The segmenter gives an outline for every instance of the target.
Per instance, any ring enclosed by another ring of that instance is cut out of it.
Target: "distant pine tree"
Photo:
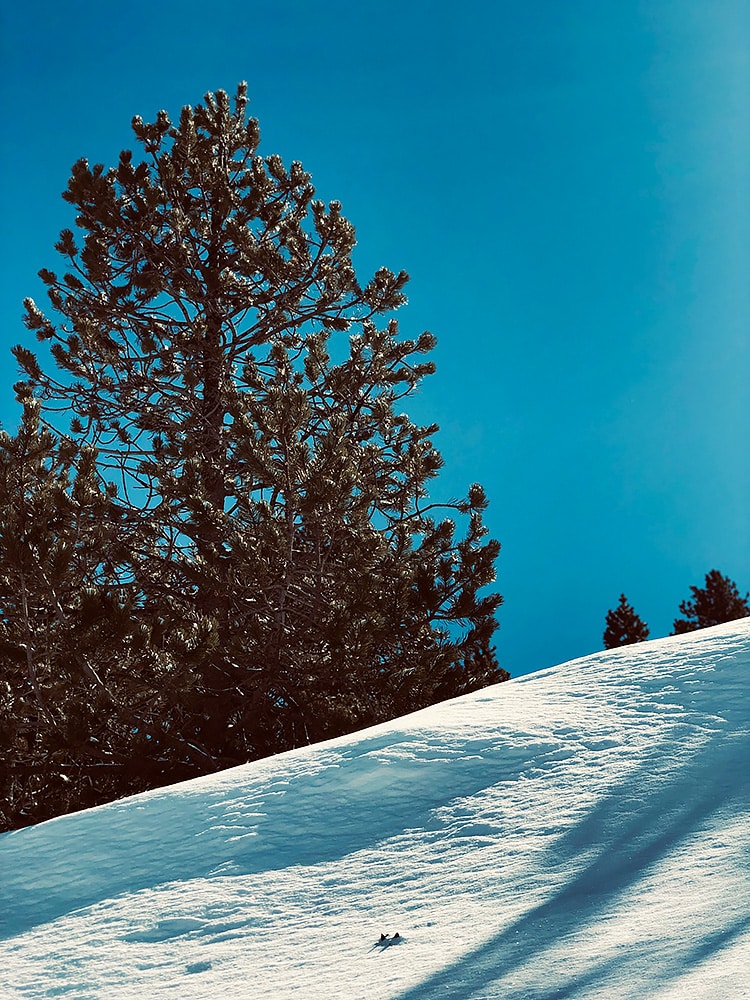
[[[692,599],[684,601],[679,605],[679,610],[683,617],[675,620],[672,634],[677,635],[750,616],[750,593],[741,598],[737,585],[733,581],[715,569],[706,574],[704,587],[691,586]]]
[[[603,637],[604,646],[608,649],[644,641],[648,639],[649,633],[649,628],[635,612],[633,608],[628,602],[624,594],[621,594],[617,608],[606,613],[606,627]]]

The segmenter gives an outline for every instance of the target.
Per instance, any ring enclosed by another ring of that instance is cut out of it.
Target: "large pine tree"
[[[204,105],[184,108],[177,125],[162,111],[151,125],[135,117],[132,128],[145,157],[124,150],[115,169],[78,161],[63,197],[76,209],[80,239],[64,229],[56,248],[65,260],[64,272],[41,271],[52,308],[48,315],[27,299],[26,325],[50,348],[56,365],[48,366],[24,345],[13,350],[26,376],[16,387],[21,401],[37,401],[47,425],[67,411],[69,426],[58,428],[81,454],[96,455],[101,490],[109,500],[100,520],[119,552],[113,570],[141,628],[193,676],[170,720],[169,734],[198,773],[341,733],[505,678],[491,646],[500,596],[490,591],[499,544],[486,538],[484,491],[475,483],[465,499],[440,503],[432,492],[442,461],[433,441],[437,426],[416,426],[402,411],[403,402],[435,367],[425,357],[436,343],[432,334],[403,339],[393,313],[403,302],[407,275],[382,269],[361,284],[351,263],[356,234],[337,203],[321,204],[301,164],[258,155],[258,123],[246,115],[246,87],[240,85],[233,103],[223,91],[206,95]],[[466,534],[458,536],[455,518],[466,517]]]
[[[614,648],[647,640],[649,635],[649,629],[645,622],[637,615],[624,594],[621,594],[617,608],[608,611],[606,615],[606,626],[603,636],[603,642],[606,649]]]
[[[745,617],[750,616],[750,593],[743,598],[740,594],[736,583],[715,569],[706,574],[704,587],[691,586],[692,598],[682,602],[678,608],[683,617],[674,620],[673,635],[681,634]]]

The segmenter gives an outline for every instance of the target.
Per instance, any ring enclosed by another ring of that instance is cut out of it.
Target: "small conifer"
[[[603,638],[604,647],[608,649],[644,641],[648,639],[649,633],[648,627],[645,623],[635,612],[633,608],[628,602],[624,594],[621,594],[618,605],[615,609],[608,611],[606,617],[606,626]]]
[[[750,593],[743,598],[740,594],[736,583],[715,569],[706,574],[704,587],[691,586],[692,598],[682,602],[678,608],[683,617],[674,621],[673,634],[677,635],[750,616]]]

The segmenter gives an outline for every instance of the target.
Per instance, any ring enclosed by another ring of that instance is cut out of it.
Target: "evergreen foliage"
[[[416,426],[399,408],[435,366],[426,358],[436,343],[431,333],[404,339],[392,314],[403,302],[407,275],[382,268],[365,284],[357,279],[351,257],[356,235],[337,202],[321,204],[301,164],[258,155],[259,125],[246,115],[246,87],[241,84],[233,102],[220,90],[173,122],[161,111],[153,124],[132,120],[143,160],[124,150],[113,169],[76,162],[64,197],[76,210],[81,239],[65,229],[55,247],[65,260],[63,274],[41,271],[52,309],[49,316],[26,299],[26,325],[52,352],[50,371],[27,346],[13,348],[25,378],[15,387],[27,415],[18,439],[3,440],[9,506],[41,535],[32,556],[10,545],[3,552],[2,656],[12,714],[23,699],[22,727],[10,756],[33,734],[39,757],[64,751],[80,764],[96,741],[118,775],[109,788],[91,779],[97,801],[181,776],[203,773],[350,731],[504,679],[491,644],[501,597],[489,591],[499,548],[482,523],[487,497],[476,483],[464,499],[436,502],[431,489],[443,462],[433,442],[437,426]],[[70,749],[49,709],[66,718],[71,704],[85,701],[80,742]],[[18,607],[19,578],[35,588],[33,606]],[[55,804],[59,810],[89,803],[80,788]],[[16,463],[35,471],[20,485]],[[16,531],[8,513],[3,528],[8,539]],[[69,426],[56,427],[59,413],[68,413]],[[147,719],[135,705],[155,705]]]
[[[93,450],[87,447],[79,451],[71,441],[58,441],[50,431],[40,427],[38,401],[28,400],[17,436],[0,432],[0,677],[0,747],[4,764],[0,778],[0,827],[17,826],[118,796],[123,785],[132,791],[147,789],[154,780],[173,780],[188,773],[159,759],[174,699],[173,687],[179,676],[172,659],[157,647],[141,610],[136,605],[134,588],[120,582],[122,549],[114,529],[118,515],[112,506],[112,491],[100,489]]]
[[[645,623],[635,612],[633,608],[628,602],[624,594],[621,594],[617,608],[607,611],[606,620],[606,626],[603,637],[604,648],[608,649],[644,641],[648,639],[649,633],[648,627]]]
[[[677,635],[750,616],[750,593],[741,598],[737,585],[733,581],[715,569],[706,574],[704,587],[691,586],[692,598],[681,603],[678,609],[683,617],[675,620],[672,634]]]

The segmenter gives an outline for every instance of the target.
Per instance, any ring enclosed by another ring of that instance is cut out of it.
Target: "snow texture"
[[[750,619],[707,630],[600,653],[473,694],[350,736],[44,823],[0,837],[0,997],[89,1000],[225,1000],[229,997],[364,1000],[551,1000],[555,998],[686,1000],[750,998],[750,742],[749,737]],[[398,947],[379,945],[380,935],[399,932]]]

